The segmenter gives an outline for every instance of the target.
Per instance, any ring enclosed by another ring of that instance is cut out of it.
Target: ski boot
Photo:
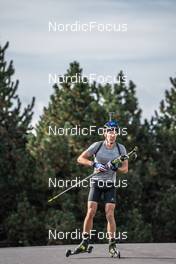
[[[93,248],[93,246],[90,246],[89,243],[89,239],[88,235],[87,238],[84,234],[84,237],[82,241],[73,251],[69,249],[69,250],[66,251],[66,257],[69,257],[71,255],[83,253],[91,253]]]
[[[110,239],[109,242],[109,251],[110,257],[115,257],[120,258],[120,251],[117,249],[116,244],[116,240],[114,239]]]

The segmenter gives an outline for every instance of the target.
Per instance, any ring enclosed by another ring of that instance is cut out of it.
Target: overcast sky
[[[150,118],[156,108],[157,110],[160,100],[164,98],[164,90],[170,88],[169,77],[176,75],[176,1],[172,0],[143,0],[139,1],[131,0],[91,0],[87,1],[77,0],[67,1],[69,0],[4,0],[0,0],[1,11],[0,20],[0,41],[2,46],[8,39],[10,46],[8,50],[7,59],[13,59],[16,71],[15,76],[20,82],[18,93],[24,105],[30,103],[32,96],[36,96],[35,113],[33,123],[36,123],[42,112],[42,108],[48,104],[49,98],[53,91],[52,85],[48,83],[48,74],[53,73],[64,74],[69,65],[73,60],[77,60],[83,69],[84,74],[93,73],[107,75],[105,74],[115,75],[122,69],[127,76],[128,80],[132,80],[137,86],[137,94],[140,106],[143,111],[143,118]],[[123,24],[127,24],[128,28],[127,32],[72,32],[48,32],[48,26],[49,21],[55,21],[59,24],[74,23],[78,21],[81,23],[88,23],[92,21],[103,24],[108,23]]]

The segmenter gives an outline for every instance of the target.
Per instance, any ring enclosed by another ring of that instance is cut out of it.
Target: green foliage
[[[36,207],[32,206],[27,197],[26,193],[22,193],[19,198],[18,200],[17,209],[12,214],[11,213],[7,219],[7,224],[8,240],[11,241],[17,245],[25,246],[36,245],[42,245],[43,243],[46,239],[43,231],[45,227],[43,221],[44,213],[39,215]]]
[[[33,205],[38,203],[38,196],[40,193],[40,186],[34,178],[35,165],[35,161],[31,156],[26,147],[28,140],[28,136],[31,132],[30,124],[32,116],[32,110],[34,103],[34,97],[31,104],[29,105],[22,111],[20,99],[16,93],[18,86],[18,81],[14,82],[11,80],[14,73],[13,62],[11,61],[8,66],[5,57],[5,52],[8,46],[8,42],[4,47],[0,47],[0,194],[1,192],[0,201],[1,205],[0,210],[0,220],[1,240],[4,243],[12,243],[16,245],[21,241],[20,243],[27,245],[35,243],[36,239],[35,235],[28,228],[29,226],[32,230],[33,225],[38,222],[38,217],[35,216],[35,208],[31,207]],[[37,191],[39,193],[33,197],[32,191]]]
[[[176,158],[176,140],[175,142],[176,134],[176,79],[170,78],[170,81],[173,87],[169,90],[170,91],[166,90],[165,95],[165,100],[162,100],[160,104],[160,114],[156,113],[152,120],[151,125],[153,137],[153,145],[156,151],[152,153],[153,162],[155,163],[155,168],[156,172],[155,177],[156,195],[157,199],[156,204],[154,209],[154,213],[151,217],[153,222],[153,230],[154,236],[156,241],[169,242],[174,242],[176,237],[175,236],[175,209],[174,211],[175,203],[175,194],[176,182],[175,178],[176,164],[175,162]]]
[[[153,232],[155,236],[155,240],[157,241],[168,242],[175,242],[176,238],[176,224],[175,226],[176,212],[175,208],[176,202],[176,186],[171,184],[170,188],[166,189],[164,193],[160,194],[158,203],[156,205],[153,216],[154,225],[153,226]]]
[[[143,243],[148,242],[152,242],[152,227],[151,223],[146,223],[143,218],[143,217],[139,211],[140,210],[136,207],[128,213],[127,223],[128,229],[128,241],[131,242],[135,241],[136,242],[140,242],[142,241]]]

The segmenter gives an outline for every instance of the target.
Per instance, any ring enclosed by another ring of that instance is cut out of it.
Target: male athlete
[[[120,167],[112,165],[111,161],[121,155],[126,155],[126,150],[124,146],[116,142],[117,135],[118,125],[117,121],[110,121],[105,124],[104,129],[104,141],[96,142],[90,146],[77,159],[78,163],[87,166],[93,167],[96,175],[92,177],[93,182],[90,188],[88,199],[88,204],[87,213],[84,221],[83,230],[83,239],[81,243],[75,250],[77,252],[83,252],[87,250],[89,244],[90,234],[93,227],[93,219],[96,213],[98,203],[99,203],[102,196],[103,195],[105,206],[105,210],[107,222],[107,232],[109,236],[109,252],[116,251],[116,224],[114,216],[114,212],[116,204],[116,187],[114,186],[116,181],[116,173],[128,173],[128,161],[126,160],[122,163]],[[94,155],[94,161],[89,160]]]

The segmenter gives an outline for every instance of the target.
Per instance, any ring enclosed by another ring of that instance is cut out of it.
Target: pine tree
[[[175,162],[176,158],[176,140],[175,142],[176,134],[176,78],[170,78],[171,85],[172,85],[171,89],[165,91],[165,99],[161,101],[160,106],[159,113],[156,111],[154,116],[151,122],[153,134],[154,135],[153,142],[153,147],[154,149],[152,154],[156,172],[155,177],[155,183],[157,182],[155,194],[155,198],[157,201],[155,205],[152,217],[153,225],[153,230],[154,236],[156,241],[167,242],[174,242],[176,238],[175,233],[176,235],[175,221],[176,217],[175,208],[176,198],[175,194],[176,188],[176,182],[175,178],[176,174],[176,166]]]
[[[28,244],[32,243],[29,238],[34,230],[27,230],[23,220],[28,221],[28,225],[32,229],[34,216],[31,212],[34,199],[32,186],[36,186],[34,182],[33,175],[35,168],[35,162],[28,152],[27,147],[28,137],[31,132],[31,128],[30,124],[33,112],[32,111],[34,104],[34,97],[32,100],[31,104],[22,110],[21,102],[17,93],[19,81],[14,82],[12,78],[14,74],[14,69],[12,60],[9,64],[5,61],[5,53],[8,47],[8,43],[3,47],[0,46],[0,194],[1,192],[0,201],[1,205],[0,210],[0,218],[1,242],[18,245],[20,240],[22,244]],[[21,202],[23,205],[23,210],[29,204],[28,208],[23,215],[20,207]],[[21,239],[26,236],[25,240]]]
[[[53,85],[54,92],[50,99],[49,106],[44,108],[44,112],[36,129],[36,136],[30,142],[29,147],[33,156],[37,161],[38,173],[43,175],[45,186],[47,187],[49,178],[60,180],[72,180],[76,178],[80,179],[87,175],[90,171],[90,170],[77,165],[76,159],[81,152],[92,143],[92,140],[99,140],[96,134],[84,136],[78,134],[78,136],[70,135],[68,129],[68,135],[54,135],[53,131],[55,127],[65,129],[78,127],[79,128],[89,128],[90,125],[97,125],[99,118],[101,124],[103,121],[103,108],[97,104],[97,101],[94,96],[94,89],[87,83],[77,83],[73,85],[69,80],[69,76],[75,76],[75,74],[82,75],[82,70],[77,62],[73,62],[65,75],[68,81],[59,85],[57,84]],[[47,228],[57,227],[58,230],[67,231],[72,231],[82,225],[82,218],[85,213],[85,206],[86,198],[84,190],[75,189],[59,199],[52,205],[59,210],[49,208],[46,218],[46,224]],[[48,198],[63,190],[62,188],[49,188],[48,193]],[[52,130],[49,135],[49,126]],[[56,243],[53,241],[48,241],[48,243]],[[69,240],[63,242],[69,242]]]

